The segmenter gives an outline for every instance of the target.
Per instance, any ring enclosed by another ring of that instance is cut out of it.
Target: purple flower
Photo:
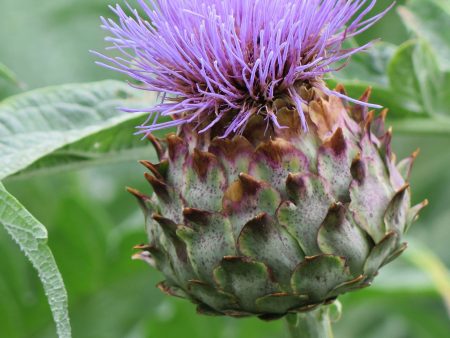
[[[325,88],[321,79],[323,75],[335,70],[333,65],[368,47],[370,43],[355,49],[342,49],[343,41],[361,33],[378,21],[389,9],[365,20],[377,0],[190,0],[137,0],[146,17],[142,17],[127,4],[132,16],[127,15],[119,5],[110,8],[119,17],[119,23],[102,17],[103,27],[113,35],[105,39],[113,44],[110,48],[119,50],[123,57],[110,57],[97,53],[107,62],[98,64],[127,74],[142,84],[141,89],[162,93],[162,102],[148,109],[152,112],[145,125],[139,127],[141,133],[147,134],[157,130],[187,123],[194,124],[201,134],[219,122],[228,121],[223,136],[240,133],[254,114],[262,114],[268,122],[279,128],[277,113],[273,103],[276,98],[287,97],[294,103],[301,119],[303,129],[308,130],[302,106],[303,101],[296,89],[300,83],[306,83],[331,95],[339,96],[353,102],[362,103]],[[160,116],[171,116],[171,121],[158,123]]]

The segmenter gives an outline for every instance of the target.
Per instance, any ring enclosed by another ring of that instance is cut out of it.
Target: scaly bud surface
[[[366,19],[376,1],[306,0],[208,0],[138,1],[147,18],[142,18],[136,10],[131,17],[119,6],[112,8],[121,22],[103,19],[104,27],[113,35],[108,39],[125,57],[101,56],[107,61],[105,65],[125,73],[142,83],[141,88],[163,93],[162,102],[151,108],[149,120],[140,129],[152,142],[159,157],[160,163],[141,162],[148,171],[145,176],[155,194],[149,196],[131,189],[145,213],[148,244],[138,246],[140,253],[134,255],[162,272],[166,279],[158,287],[167,294],[188,299],[197,304],[199,313],[237,317],[256,316],[266,320],[275,319],[290,313],[304,312],[334,301],[341,294],[369,286],[379,269],[407,249],[402,237],[426,202],[410,208],[409,174],[416,154],[398,163],[391,149],[392,131],[385,128],[386,110],[376,117],[369,109],[370,89],[358,100],[350,98],[341,86],[332,91],[326,87],[322,76],[336,69],[336,64],[369,46],[346,50],[341,47],[344,41],[362,32],[383,16],[384,12]],[[179,129],[161,140],[151,135],[154,130],[175,126]],[[161,122],[160,117],[170,117],[171,121]]]

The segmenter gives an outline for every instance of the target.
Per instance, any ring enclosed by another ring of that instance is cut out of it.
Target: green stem
[[[295,314],[291,314],[286,317],[289,332],[291,338],[333,338],[333,336],[329,314],[329,308],[324,306],[312,311],[303,313]]]

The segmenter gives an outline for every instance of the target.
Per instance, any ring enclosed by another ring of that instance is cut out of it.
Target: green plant
[[[134,215],[131,204],[119,214],[116,210],[128,202],[120,197],[111,202],[87,189],[64,187],[69,183],[86,187],[105,178],[96,171],[85,172],[80,175],[55,173],[103,163],[151,157],[152,148],[132,136],[134,124],[145,118],[118,113],[114,107],[127,105],[130,100],[153,100],[139,98],[124,85],[108,81],[102,83],[41,90],[9,98],[0,105],[0,145],[2,181],[50,230],[50,246],[55,253],[69,290],[74,331],[77,336],[125,336],[134,332],[145,337],[149,326],[155,336],[175,336],[182,330],[163,323],[163,318],[174,316],[178,319],[193,310],[182,303],[166,303],[148,288],[148,277],[145,268],[126,268],[128,257],[123,254],[133,243],[142,241],[141,230],[129,229],[124,225],[113,230],[116,218],[126,223],[128,215]],[[444,27],[448,21],[448,5],[446,1],[412,1],[403,9],[402,16],[414,32],[414,39],[402,46],[380,47],[387,57],[376,57],[376,64],[371,53],[354,60],[344,72],[329,80],[329,86],[343,82],[351,96],[359,96],[367,85],[373,85],[373,101],[391,108],[388,124],[392,124],[395,131],[406,135],[400,145],[400,152],[414,144],[425,148],[422,159],[413,178],[418,191],[413,200],[430,195],[433,206],[412,234],[439,251],[442,258],[448,264],[445,247],[445,210],[447,173],[445,169],[448,127],[445,90],[448,73],[446,52],[448,48]],[[30,23],[15,38],[15,48],[4,48],[0,53],[2,60],[16,70],[17,77],[31,88],[68,81],[94,80],[106,75],[93,66],[85,53],[94,39],[97,13],[104,9],[105,2],[79,2],[75,4],[55,4],[47,0],[33,12],[20,8],[21,2],[5,0],[1,23],[11,22],[15,16],[8,13],[20,13]],[[373,337],[383,331],[401,335],[414,334],[418,337],[444,337],[448,329],[448,319],[439,306],[438,295],[447,293],[448,278],[442,270],[431,279],[403,260],[381,277],[379,284],[368,290],[343,299],[348,315],[362,318],[352,327],[346,327],[344,321],[337,324],[338,334],[360,336],[370,328]],[[7,259],[0,265],[2,273],[0,286],[4,297],[0,303],[2,335],[16,337],[51,335],[43,295],[35,277],[3,231],[1,249]],[[46,232],[3,187],[1,193],[1,223],[16,232],[23,250],[28,252],[37,265],[52,264],[52,268],[43,270],[42,278],[57,295],[50,300],[55,309],[65,309],[65,294],[46,243]],[[226,321],[199,318],[186,323],[185,329],[201,338],[201,325],[211,325],[212,330],[229,336],[246,335],[273,336],[280,327],[276,325],[259,327],[250,320],[235,326]],[[100,169],[116,179],[114,185],[140,185],[125,179],[123,171],[139,171],[135,167],[127,166],[115,169],[104,166]],[[67,124],[61,111],[73,116],[77,113],[108,116],[102,123],[78,119]],[[60,46],[45,72],[35,64],[45,66],[49,48],[42,48],[40,36]],[[73,47],[64,39],[71,31],[88,32],[86,45]],[[9,71],[2,71],[1,88],[3,97],[22,90],[6,80],[11,77]],[[370,326],[382,313],[386,304],[397,314],[378,327]],[[56,310],[61,336],[68,335],[66,314]],[[407,287],[396,285],[395,278],[411,274]],[[412,301],[418,308],[431,309],[418,316],[408,309]],[[405,80],[409,83],[429,83],[433,86],[408,87],[414,91],[405,92]],[[151,298],[160,306],[152,311],[142,298]],[[138,296],[126,290],[129,282],[142,291]],[[79,276],[79,271],[87,266],[97,267],[88,275]],[[412,262],[423,255],[413,247],[414,255],[405,253]],[[25,42],[35,31],[40,32],[31,47]],[[0,39],[9,43],[8,30],[1,30]],[[68,259],[68,250],[84,257]],[[117,312],[103,318],[98,314],[107,313],[114,307]],[[51,171],[51,176],[30,177]],[[369,302],[370,313],[360,305]],[[132,217],[127,223],[139,225]],[[114,263],[114,271],[104,271]],[[369,79],[362,83],[355,78]],[[128,311],[120,311],[118,304]],[[62,55],[72,56],[65,60]]]

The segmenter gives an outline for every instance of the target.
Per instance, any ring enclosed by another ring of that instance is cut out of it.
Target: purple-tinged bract
[[[342,49],[344,41],[357,35],[367,29],[382,17],[386,11],[367,19],[366,15],[373,9],[376,1],[358,0],[276,0],[138,0],[145,17],[129,6],[131,17],[118,5],[112,9],[119,19],[119,24],[111,19],[102,19],[104,28],[113,34],[106,39],[113,44],[112,49],[118,49],[125,57],[110,57],[98,54],[108,62],[100,64],[127,74],[142,84],[139,88],[162,93],[162,102],[150,108],[151,114],[147,122],[141,127],[141,132],[147,134],[159,129],[189,123],[195,125],[200,133],[209,129],[220,121],[224,126],[223,137],[241,133],[252,116],[260,113],[272,127],[281,127],[277,119],[277,109],[273,102],[278,98],[286,98],[293,103],[300,116],[303,131],[308,129],[302,104],[306,104],[296,89],[301,85],[307,84],[329,94],[355,101],[339,93],[328,90],[321,80],[323,75],[334,70],[336,63],[347,59],[352,55],[367,48],[369,44],[353,49]],[[170,122],[157,123],[160,116],[171,116]]]
[[[140,131],[153,143],[160,162],[141,161],[148,171],[144,175],[151,187],[152,195],[129,188],[144,211],[148,243],[136,247],[139,251],[134,258],[143,260],[163,274],[166,280],[157,286],[167,294],[187,299],[196,304],[199,313],[237,317],[255,316],[267,321],[311,310],[334,301],[339,295],[369,286],[382,266],[392,261],[406,249],[404,235],[427,201],[412,207],[409,185],[410,171],[417,153],[398,163],[391,147],[392,131],[385,126],[386,109],[377,116],[367,108],[371,90],[367,89],[358,101],[347,97],[342,85],[333,90],[327,89],[323,80],[324,75],[343,65],[348,57],[368,46],[346,50],[342,47],[345,40],[358,34],[378,20],[384,13],[364,19],[376,1],[304,0],[212,0],[208,1],[182,0],[141,2],[148,21],[143,20],[134,10],[134,17],[129,17],[119,6],[113,9],[120,19],[120,23],[104,19],[104,27],[115,35],[109,39],[127,58],[106,58],[108,66],[130,75],[141,83],[143,89],[162,92],[163,102],[148,110],[153,114]],[[160,139],[151,134],[154,130],[178,125],[177,132]]]

